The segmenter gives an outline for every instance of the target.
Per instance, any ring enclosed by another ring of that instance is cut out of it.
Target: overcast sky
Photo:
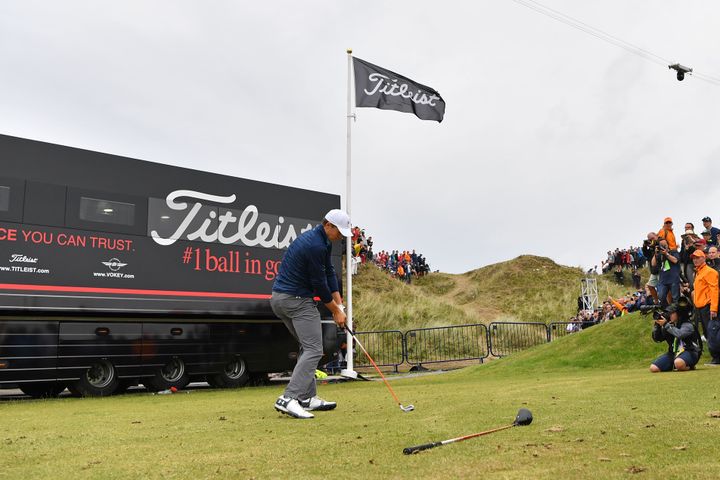
[[[121,1],[48,1],[8,0],[0,2],[0,133],[342,195],[345,200],[347,47],[358,57],[437,89],[447,102],[445,120],[440,124],[398,112],[361,108],[352,129],[352,219],[372,236],[378,249],[414,249],[425,254],[434,269],[456,274],[527,253],[550,257],[561,264],[588,267],[599,263],[609,248],[639,245],[647,232],[660,228],[664,216],[673,216],[678,231],[686,220],[702,229],[700,219],[707,214],[720,220],[720,134],[720,86],[692,77],[678,83],[674,71],[508,0],[465,2],[411,1]],[[697,73],[720,78],[720,4],[714,1],[608,0],[601,2],[542,0],[543,4],[661,57],[693,67]]]

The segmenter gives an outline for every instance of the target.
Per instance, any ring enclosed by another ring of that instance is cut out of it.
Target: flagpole
[[[353,326],[352,295],[352,235],[346,239],[346,311],[347,315],[346,322],[348,328],[346,334],[346,369],[341,372],[343,376],[355,378],[357,374],[354,370],[353,347],[353,338],[350,332],[354,330]],[[351,129],[352,125],[351,120],[353,116],[351,110],[352,105],[351,100],[352,49],[347,49],[347,102],[346,129],[347,133],[346,144],[346,196],[345,203],[346,211],[351,217]]]

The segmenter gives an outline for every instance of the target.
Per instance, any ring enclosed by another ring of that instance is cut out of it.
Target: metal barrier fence
[[[548,325],[548,335],[549,341],[555,340],[555,339],[566,336],[573,332],[567,330],[568,326],[575,323],[573,322],[553,322]]]
[[[396,372],[398,371],[398,366],[403,363],[406,357],[405,352],[405,337],[402,332],[394,330],[389,331],[378,331],[356,332],[355,335],[365,348],[378,366],[393,367]],[[364,354],[361,349],[355,348],[353,353],[354,365],[358,367],[371,367],[372,365]]]
[[[397,330],[356,332],[356,336],[367,350],[379,367],[392,367],[396,373],[400,365],[406,362],[411,365],[418,366],[423,364],[477,360],[481,362],[490,355],[501,357],[544,343],[550,342],[571,333],[566,329],[570,322],[554,322],[547,324],[536,322],[493,322],[488,325],[480,324],[426,328],[409,330],[405,334]],[[372,366],[360,349],[354,348],[354,365],[359,368],[366,368]],[[332,370],[343,368],[344,361],[330,366]]]
[[[458,361],[477,360],[481,361],[489,356],[489,352],[487,340],[487,327],[483,324],[466,325],[417,329],[407,331],[405,335],[406,361],[412,365]]]
[[[533,322],[524,323],[520,322],[494,322],[490,323],[489,336],[490,353],[495,356],[500,357],[532,347],[549,341],[548,327],[545,323]]]

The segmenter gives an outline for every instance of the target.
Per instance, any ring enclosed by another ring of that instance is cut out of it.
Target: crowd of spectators
[[[718,236],[720,229],[713,227],[711,217],[704,217],[702,221],[705,229],[700,235],[696,234],[693,223],[685,223],[683,233],[679,235],[679,243],[673,228],[672,218],[666,217],[663,226],[657,233],[653,231],[648,234],[642,248],[646,258],[650,259],[648,265],[650,276],[646,286],[655,303],[664,306],[679,302],[681,295],[690,296],[694,288],[696,273],[703,266],[708,266],[720,273],[720,259],[718,253]],[[695,263],[695,258],[702,258],[701,262]]]
[[[706,298],[708,289],[705,284],[710,276],[706,273],[700,274],[702,268],[709,267],[714,271],[712,275],[718,278],[716,272],[720,274],[720,255],[718,251],[718,244],[720,229],[713,227],[711,217],[702,218],[703,231],[697,233],[693,222],[686,222],[681,234],[676,235],[672,218],[666,217],[661,228],[657,232],[651,231],[640,248],[632,247],[608,252],[607,259],[602,262],[603,274],[612,271],[619,283],[624,284],[624,271],[633,270],[633,286],[638,291],[617,299],[608,298],[599,312],[582,311],[582,298],[578,299],[578,315],[570,320],[575,324],[584,325],[601,321],[639,309],[643,305],[656,305],[664,308],[677,304],[684,298],[686,302],[693,303],[698,311],[708,310],[702,319],[704,337],[708,335],[708,321],[705,317],[717,316],[717,305],[720,301],[715,293],[711,294],[711,299]],[[640,269],[648,267],[650,277],[644,286],[640,284]],[[713,364],[720,364],[720,350],[710,349],[713,356]],[[717,280],[710,281],[710,290],[717,289]],[[707,300],[707,306],[700,305]],[[698,293],[693,291],[699,287]],[[720,349],[720,345],[713,348]]]
[[[372,262],[374,258],[374,254],[372,249],[373,245],[373,241],[372,236],[366,236],[365,231],[356,226],[352,228],[351,245],[352,246],[351,251],[353,256],[352,263],[352,273],[353,275],[357,273],[357,265],[368,261]]]
[[[655,303],[661,303],[660,297],[670,291],[669,298],[676,303],[682,290],[691,291],[695,275],[695,269],[691,256],[695,250],[702,251],[707,257],[707,262],[710,266],[719,265],[716,269],[720,271],[720,259],[718,259],[718,236],[720,229],[713,227],[711,217],[702,218],[704,230],[699,234],[695,232],[695,225],[691,222],[684,223],[683,233],[676,237],[671,217],[666,217],[662,227],[658,232],[653,231],[648,234],[641,247],[632,247],[607,252],[607,258],[601,262],[602,273],[612,272],[618,284],[625,285],[625,272],[631,270],[633,286],[636,290],[648,287],[648,294],[652,295]],[[647,266],[650,271],[650,281],[644,286],[640,284],[640,270]],[[587,273],[591,273],[596,269],[590,269]]]
[[[712,226],[712,220],[709,216],[702,219],[704,229],[698,236],[693,223],[687,222],[679,235],[674,234],[672,217],[665,217],[662,228],[656,233],[651,230],[643,244],[643,252],[649,260],[649,278],[646,287],[655,304],[663,307],[670,321],[682,326],[683,331],[668,323],[668,318],[656,319],[657,337],[653,331],[653,339],[657,341],[667,341],[669,345],[668,358],[658,358],[651,368],[652,372],[673,370],[692,369],[702,353],[702,342],[699,336],[702,325],[702,337],[706,342],[711,358],[709,365],[720,366],[720,323],[717,316],[720,293],[718,286],[720,259],[718,255],[718,236],[720,229]],[[680,351],[675,348],[679,341],[687,351],[693,351],[693,355],[680,358]],[[692,314],[695,325],[691,325],[689,318]],[[692,309],[681,308],[682,305],[690,305]],[[671,353],[676,353],[674,364]],[[697,335],[697,343],[692,339]]]
[[[569,319],[567,327],[567,332],[576,332],[602,322],[608,321],[628,313],[639,310],[642,305],[652,304],[652,299],[648,300],[647,291],[639,289],[634,292],[628,292],[625,296],[615,299],[609,296],[602,304],[594,309],[586,309],[582,297],[578,297],[578,313]]]
[[[616,299],[609,297],[597,310],[583,310],[582,298],[578,297],[578,314],[570,319],[567,331],[576,331],[639,309],[641,305],[660,305],[665,306],[679,301],[681,294],[689,296],[692,291],[695,271],[691,255],[698,249],[707,255],[707,264],[720,272],[720,257],[717,246],[719,229],[712,226],[712,220],[708,217],[703,218],[704,231],[699,235],[695,233],[695,225],[690,222],[686,223],[678,245],[673,228],[672,218],[666,217],[660,231],[648,233],[641,247],[616,248],[613,252],[608,250],[606,259],[601,262],[601,273],[612,272],[618,284],[625,285],[625,273],[630,270],[634,292]],[[641,270],[647,266],[650,272],[650,277],[646,285],[641,285]],[[596,267],[591,269],[586,273],[597,273]]]
[[[401,253],[398,249],[391,252],[383,250],[376,254],[373,251],[373,241],[371,236],[366,236],[364,229],[355,226],[352,230],[352,273],[357,274],[357,265],[370,262],[387,272],[392,276],[410,284],[412,278],[422,276],[430,272],[430,267],[424,256],[415,252],[415,250],[410,251],[404,250]]]
[[[626,249],[615,249],[615,251],[608,251],[606,259],[602,261],[602,271],[604,274],[617,268],[624,269],[632,269],[633,267],[642,268],[646,261],[641,248],[631,246]]]
[[[394,277],[409,283],[413,277],[420,277],[430,272],[430,267],[423,255],[416,253],[414,249],[410,252],[406,250],[401,252],[394,250],[390,253],[383,250],[376,255],[375,263],[378,267],[386,271]]]
[[[602,273],[613,272],[617,284],[625,285],[625,274],[629,269],[633,282],[634,288],[640,289],[640,271],[648,261],[640,247],[631,246],[626,249],[617,249],[607,252],[607,258],[601,262],[601,269]],[[596,269],[591,269],[588,273],[593,273]]]

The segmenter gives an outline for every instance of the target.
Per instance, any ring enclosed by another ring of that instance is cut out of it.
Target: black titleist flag
[[[442,122],[445,109],[445,103],[438,92],[431,88],[413,81],[403,76],[355,57],[353,57],[356,101],[356,107],[370,107],[416,114],[419,119]]]

